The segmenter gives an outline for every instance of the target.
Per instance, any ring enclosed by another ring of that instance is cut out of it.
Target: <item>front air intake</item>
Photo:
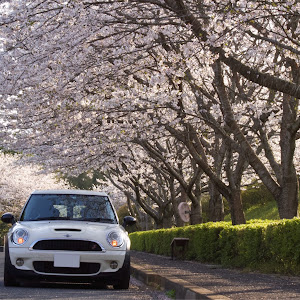
[[[42,240],[37,242],[33,245],[32,249],[37,250],[53,250],[72,251],[102,251],[102,250],[101,246],[97,243],[92,241],[78,240],[69,240],[57,239],[54,239],[50,240]]]
[[[59,274],[72,275],[76,274],[80,275],[80,274],[84,275],[91,274],[95,274],[99,272],[100,268],[100,264],[98,263],[85,263],[81,262],[79,268],[54,267],[54,266],[53,262],[49,261],[34,261],[33,264],[35,271],[42,273],[55,274],[55,273]]]

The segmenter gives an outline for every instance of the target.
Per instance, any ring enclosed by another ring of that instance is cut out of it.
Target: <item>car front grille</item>
[[[56,250],[75,251],[102,251],[102,249],[100,245],[95,242],[91,241],[79,240],[69,240],[57,239],[54,239],[50,240],[42,240],[37,242],[33,245],[32,249],[37,250]]]
[[[47,274],[53,273],[70,275],[75,274],[83,274],[81,275],[95,274],[99,272],[100,268],[100,264],[98,263],[87,263],[81,262],[79,268],[59,267],[54,267],[54,263],[51,261],[34,261],[33,264],[35,271],[42,273],[49,273]]]

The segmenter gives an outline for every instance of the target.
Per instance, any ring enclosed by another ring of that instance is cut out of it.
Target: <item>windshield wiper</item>
[[[51,217],[41,217],[31,220],[32,221],[48,220],[71,220],[71,218],[69,217],[53,217],[49,216]]]
[[[106,218],[86,218],[88,219],[84,219],[83,221],[92,222],[109,223],[115,223],[115,220]]]

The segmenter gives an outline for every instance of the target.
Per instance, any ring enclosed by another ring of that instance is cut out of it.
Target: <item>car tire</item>
[[[9,254],[9,251],[7,238],[5,238],[5,254],[4,273],[4,286],[19,286],[19,282],[18,282],[16,277],[13,274],[12,269],[14,268],[11,262]]]
[[[120,290],[121,289],[127,289],[129,288],[130,278],[130,255],[128,254],[126,254],[125,258],[124,263],[121,269],[122,278],[117,284],[113,285],[114,289]]]
[[[105,282],[102,281],[104,280],[96,280],[92,282],[91,286],[96,289],[103,289],[107,288],[107,286]]]

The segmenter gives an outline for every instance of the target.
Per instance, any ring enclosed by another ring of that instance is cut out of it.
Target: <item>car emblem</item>
[[[71,237],[71,235],[67,234],[63,236],[67,238]]]

